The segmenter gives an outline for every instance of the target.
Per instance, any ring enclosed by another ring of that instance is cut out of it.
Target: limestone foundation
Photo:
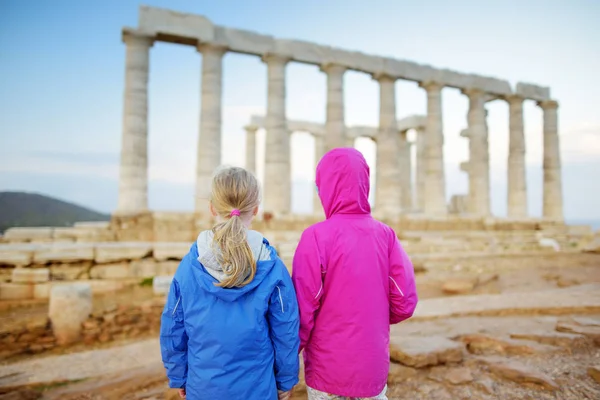
[[[66,344],[73,343],[79,340],[82,328],[81,324],[87,319],[92,311],[92,293],[90,284],[78,283],[53,286],[50,292],[49,315],[52,324],[52,328],[58,344]]]

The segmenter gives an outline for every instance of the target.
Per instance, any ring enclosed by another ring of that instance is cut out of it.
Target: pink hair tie
[[[237,209],[233,209],[230,214],[230,217],[237,216],[239,217],[240,215],[240,211]]]

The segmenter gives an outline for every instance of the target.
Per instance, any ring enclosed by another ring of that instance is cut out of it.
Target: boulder
[[[12,277],[11,281],[14,283],[41,283],[49,281],[50,274],[50,270],[47,268],[15,268],[12,272]]]
[[[421,368],[436,365],[463,361],[463,354],[464,344],[444,337],[433,336],[423,337],[402,337],[392,336],[390,340],[390,358],[395,362],[416,368]]]
[[[50,292],[49,317],[51,322],[54,335],[58,344],[63,345],[76,342],[80,339],[82,328],[82,324],[89,316],[92,311],[92,291],[90,285],[82,283],[77,283],[73,284],[69,284],[53,286]]]
[[[41,246],[34,252],[34,262],[38,264],[57,263],[75,263],[83,261],[90,261],[94,260],[94,248],[92,244],[74,243],[58,243],[47,246]]]
[[[153,244],[153,256],[157,261],[176,260],[180,260],[189,252],[191,245],[187,242],[158,242]]]
[[[138,260],[151,255],[152,251],[152,244],[143,242],[121,242],[119,243],[100,243],[96,245],[95,262],[99,264],[104,263],[108,263],[121,261]]]

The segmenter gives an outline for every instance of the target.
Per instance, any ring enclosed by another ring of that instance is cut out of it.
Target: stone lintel
[[[520,82],[516,84],[516,88],[515,93],[523,97],[523,98],[530,99],[536,101],[543,101],[551,99],[550,94],[550,90],[548,87],[544,87],[532,84]]]
[[[277,54],[290,60],[319,66],[330,63],[352,70],[360,71],[372,75],[385,75],[395,79],[401,79],[419,82],[436,81],[445,86],[461,89],[476,88],[488,93],[498,95],[508,95],[512,93],[510,85],[507,81],[495,78],[463,73],[445,69],[440,69],[409,61],[371,55],[298,40],[278,39],[271,36],[244,30],[216,26],[204,16],[174,12],[170,10],[145,6],[140,6],[139,23],[140,30],[154,36],[157,40],[194,45],[200,42],[220,44],[235,52],[255,55],[262,57],[268,54]],[[546,100],[538,95],[538,100]]]
[[[227,46],[226,46],[219,44],[212,43],[206,42],[199,42],[196,47],[199,53],[213,53],[218,55],[222,55],[226,53],[228,50]]]
[[[537,103],[538,106],[544,110],[546,110],[557,109],[558,107],[559,106],[557,101],[553,100],[547,100],[545,101],[541,101]]]
[[[148,33],[134,28],[124,27],[122,30],[122,42],[128,44],[128,45],[133,44],[146,45],[144,46],[150,47],[153,45],[156,39],[154,35],[148,34]]]

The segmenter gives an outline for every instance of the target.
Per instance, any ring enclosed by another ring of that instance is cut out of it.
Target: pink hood
[[[369,214],[371,210],[368,199],[370,187],[369,174],[369,168],[363,156],[358,150],[351,148],[337,148],[327,153],[318,164],[316,172],[316,183],[321,201],[328,219],[335,214]]]
[[[417,302],[413,268],[411,263],[391,228],[371,217],[368,200],[369,188],[369,169],[363,155],[355,149],[341,148],[329,151],[317,165],[316,183],[327,219],[304,230],[293,260],[293,280],[297,295],[300,312],[300,350],[304,349],[305,373],[307,386],[321,391],[347,397],[373,397],[380,393],[385,386],[389,369],[389,326],[411,316]]]

